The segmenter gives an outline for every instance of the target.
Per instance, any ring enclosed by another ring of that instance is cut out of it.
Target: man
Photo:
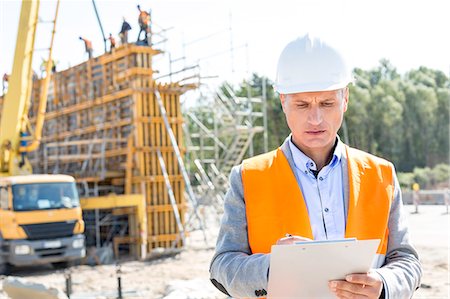
[[[88,53],[88,57],[89,61],[91,59],[93,55],[93,51],[92,42],[89,40],[80,36],[79,39],[83,41],[85,45],[85,52]]]
[[[144,32],[144,39],[142,40],[145,44],[149,44],[148,40],[148,36],[150,32],[150,14],[146,11],[141,9],[140,5],[136,5],[139,11],[138,24],[139,22],[140,30],[138,36],[137,42],[141,42],[140,37],[142,32]]]
[[[32,185],[30,186],[29,187],[29,191],[28,202],[30,207],[36,209],[40,208],[38,203],[39,197],[39,187],[36,185]]]
[[[42,58],[41,66],[40,64],[41,77],[43,77],[46,71],[47,64],[47,60],[43,59]],[[56,61],[52,59],[51,64],[51,72],[52,74],[56,73],[56,66],[57,62],[54,62]]]
[[[30,136],[29,132],[28,132],[25,124],[23,124],[22,129],[20,132],[20,147],[26,147],[29,145],[30,141],[29,136]],[[21,159],[19,163],[19,167],[21,168],[25,165],[27,153],[26,151],[22,151],[24,152],[20,152]]]
[[[420,189],[420,185],[416,182],[412,184],[412,186],[413,194],[412,192],[413,203],[415,207],[415,212],[413,213],[418,214],[419,212],[420,196],[419,193]]]
[[[4,94],[8,86],[9,76],[7,73],[4,73],[2,80],[2,90],[3,94]]]
[[[111,54],[114,48],[115,50],[116,45],[116,41],[114,37],[113,37],[111,33],[110,32],[108,39],[110,42],[110,52]]]
[[[347,108],[349,97],[348,85],[352,80],[350,71],[340,53],[334,48],[321,40],[308,35],[288,43],[280,56],[275,89],[280,95],[280,100],[291,133],[280,148],[274,151],[245,160],[242,164],[233,168],[230,175],[230,188],[226,195],[224,214],[217,242],[216,251],[210,266],[211,280],[218,289],[236,298],[263,297],[267,296],[267,284],[270,268],[270,249],[273,244],[291,244],[299,240],[313,240],[336,239],[355,237],[359,239],[381,239],[380,245],[377,250],[375,269],[365,274],[349,274],[344,281],[330,281],[328,288],[339,298],[410,298],[418,286],[422,272],[417,253],[409,241],[398,181],[392,163],[342,144],[337,134]]]
[[[123,21],[121,29],[119,33],[119,35],[121,40],[121,44],[124,45],[128,43],[128,31],[132,29],[130,25],[126,20],[124,16],[123,18]]]
[[[27,190],[26,186],[17,185],[13,190],[14,208],[16,210],[24,210],[28,208],[29,208],[27,193]]]

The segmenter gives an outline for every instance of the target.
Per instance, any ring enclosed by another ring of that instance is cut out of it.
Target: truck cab
[[[84,257],[86,252],[85,247],[84,227],[77,189],[74,178],[66,175],[24,175],[18,176],[0,177],[0,272],[7,273],[9,265],[18,266],[38,265],[47,263],[62,264],[69,264]]]

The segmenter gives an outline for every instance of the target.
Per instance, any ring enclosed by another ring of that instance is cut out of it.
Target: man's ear
[[[349,95],[349,89],[347,86],[344,91],[343,102],[344,100],[343,107],[343,112],[346,112],[348,107]]]
[[[286,113],[285,108],[286,95],[285,94],[281,94],[279,95],[282,108],[284,113]]]

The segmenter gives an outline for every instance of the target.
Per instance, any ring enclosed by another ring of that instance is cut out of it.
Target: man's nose
[[[308,122],[312,125],[318,125],[322,122],[323,118],[321,109],[320,108],[320,107],[313,105],[310,110],[308,116]]]

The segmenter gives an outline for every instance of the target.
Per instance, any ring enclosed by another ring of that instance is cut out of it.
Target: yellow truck
[[[10,265],[19,266],[52,263],[59,266],[65,266],[76,260],[83,258],[85,254],[84,224],[77,191],[74,178],[66,175],[26,175],[18,176],[0,177],[0,273],[7,273]]]

